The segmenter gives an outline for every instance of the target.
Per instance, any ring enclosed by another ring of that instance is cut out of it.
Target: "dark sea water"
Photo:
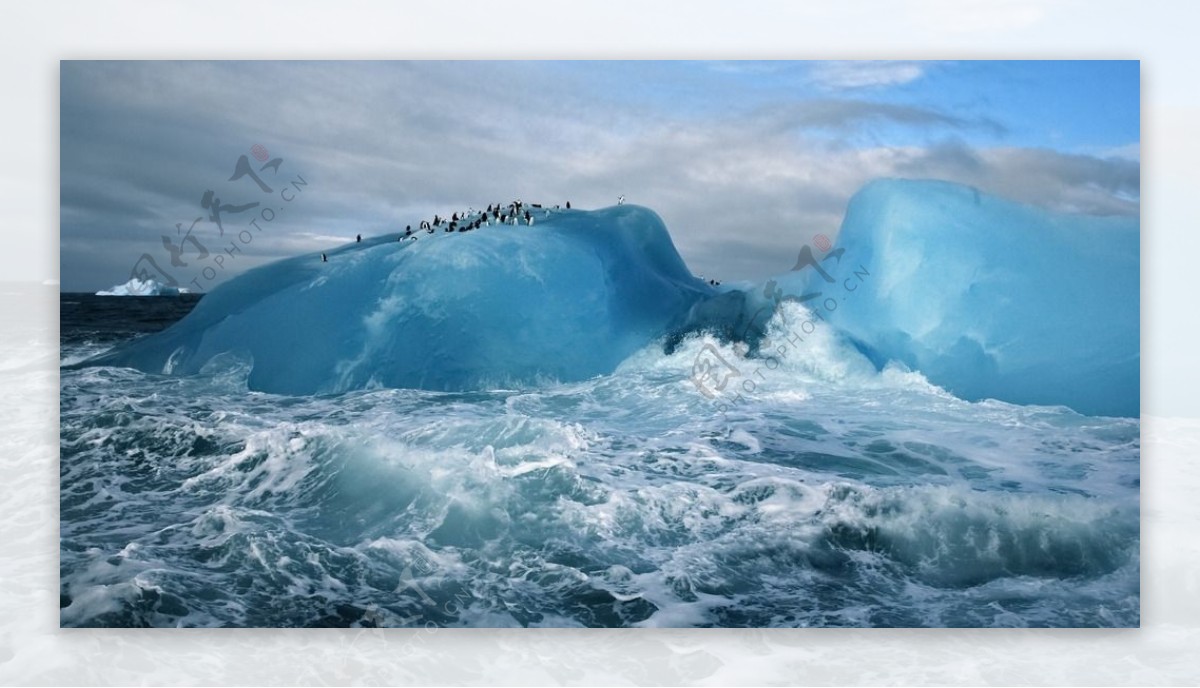
[[[707,338],[696,338],[668,353],[652,345],[606,377],[533,389],[454,393],[385,389],[292,398],[247,390],[247,361],[215,360],[197,376],[178,377],[105,367],[63,368],[61,376],[61,622],[65,626],[1128,626],[1139,624],[1139,421],[1081,416],[1065,408],[961,401],[906,370],[875,370],[831,339],[814,338],[811,349],[772,370],[737,410],[719,414],[686,378],[698,351],[707,345],[733,361],[741,354]],[[61,362],[72,365],[129,339],[160,330],[188,313],[200,297],[104,297],[64,293],[61,304]]]
[[[81,347],[110,345],[134,337],[159,331],[171,325],[189,313],[203,296],[198,294],[184,294],[179,296],[113,297],[79,293],[65,293],[60,296],[60,333],[62,346]]]

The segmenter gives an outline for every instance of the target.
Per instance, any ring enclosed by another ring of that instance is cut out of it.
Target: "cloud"
[[[973,185],[993,193],[1059,211],[1103,215],[1129,215],[1138,213],[1140,194],[1140,164],[1135,160],[1112,157],[1105,158],[1040,149],[1004,147],[975,151],[960,143],[945,143],[917,152],[895,170],[899,176],[931,176]]]
[[[752,116],[740,127],[727,122],[706,127],[653,132],[634,145],[613,152],[587,172],[565,160],[564,180],[574,186],[627,194],[632,201],[658,209],[674,233],[683,255],[698,273],[730,279],[754,278],[787,269],[778,262],[817,233],[836,235],[848,199],[869,180],[881,177],[934,178],[974,185],[984,191],[1055,210],[1104,215],[1138,213],[1139,167],[1136,162],[1017,148],[976,148],[951,140],[928,146],[852,146],[817,138],[798,138],[787,129],[759,126]]]
[[[860,128],[868,125],[881,123],[922,128],[978,129],[993,135],[1001,135],[1007,132],[1001,124],[989,118],[963,118],[930,109],[890,103],[859,100],[826,100],[811,100],[763,108],[752,115],[758,125],[780,130],[806,128],[848,130]]]
[[[868,61],[837,61],[816,63],[810,68],[809,77],[814,83],[823,88],[831,90],[862,89],[901,85],[915,81],[923,76],[929,63],[908,61]]]

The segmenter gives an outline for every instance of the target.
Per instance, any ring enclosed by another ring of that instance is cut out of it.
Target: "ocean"
[[[293,397],[248,390],[248,362],[218,359],[194,376],[168,376],[112,366],[61,370],[60,617],[62,626],[340,627],[653,626],[688,627],[1123,627],[1139,625],[1139,420],[1086,416],[1062,407],[962,401],[903,368],[877,371],[827,333],[773,364],[708,336],[691,337],[670,349],[657,342],[627,359],[614,373],[579,382],[462,393],[387,388]],[[161,330],[186,315],[201,297],[107,297],[61,294],[60,364],[77,363],[123,342]],[[702,356],[740,371],[737,396],[708,397],[691,376]]]

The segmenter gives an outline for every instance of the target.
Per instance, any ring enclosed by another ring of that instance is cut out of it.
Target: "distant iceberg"
[[[186,288],[165,285],[153,279],[141,280],[135,277],[130,279],[127,283],[115,286],[108,290],[103,290],[96,292],[96,296],[176,296],[189,293]]]
[[[1137,218],[1108,218],[1050,213],[944,182],[885,180],[869,184],[851,200],[835,245],[809,253],[827,270],[797,269],[760,282],[715,287],[689,273],[660,218],[649,209],[625,205],[599,210],[544,213],[533,226],[493,226],[459,234],[419,234],[416,242],[392,235],[330,249],[325,263],[319,253],[298,256],[248,271],[213,290],[179,323],[160,333],[125,344],[85,365],[118,365],[167,374],[193,374],[218,357],[232,356],[250,362],[249,388],[283,394],[333,393],[374,387],[469,391],[576,381],[611,373],[630,355],[659,340],[667,350],[701,330],[748,343],[750,355],[771,355],[759,349],[767,323],[784,300],[797,300],[879,368],[898,362],[967,401],[991,398],[1020,404],[1065,405],[1087,414],[1135,416],[1139,414],[1139,230]],[[161,294],[135,280],[113,291]]]

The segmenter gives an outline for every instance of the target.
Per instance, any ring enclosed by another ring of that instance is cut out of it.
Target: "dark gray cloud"
[[[692,84],[675,84],[675,92],[606,77],[602,69],[576,70],[558,63],[305,63],[119,62],[64,64],[62,72],[62,289],[90,291],[124,281],[137,257],[147,252],[167,267],[162,235],[181,240],[175,226],[205,214],[200,197],[211,188],[228,203],[270,200],[245,179],[229,182],[236,160],[258,142],[285,160],[277,176],[268,169],[262,178],[274,188],[298,175],[309,182],[293,204],[274,203],[277,218],[226,261],[216,279],[275,258],[321,249],[360,234],[391,232],[421,218],[512,198],[589,207],[609,205],[621,194],[660,213],[694,272],[724,279],[751,278],[787,269],[787,256],[815,233],[835,234],[847,200],[865,182],[882,175],[956,180],[1044,207],[1102,214],[1138,212],[1139,165],[1135,160],[963,143],[965,137],[1000,137],[1002,123],[905,105],[844,98],[788,101],[739,109],[726,92],[707,93]],[[230,214],[225,238],[207,221],[195,229],[214,255],[246,229],[251,213]],[[191,264],[178,277],[188,282],[200,264]],[[693,99],[687,108],[672,107],[674,97]]]
[[[742,124],[759,125],[755,129],[780,130],[824,128],[836,130],[851,130],[871,123],[886,123],[917,127],[942,127],[954,129],[980,128],[997,135],[1006,133],[1005,127],[989,118],[966,119],[928,109],[904,105],[856,100],[835,100],[813,100],[765,108],[750,121]]]

